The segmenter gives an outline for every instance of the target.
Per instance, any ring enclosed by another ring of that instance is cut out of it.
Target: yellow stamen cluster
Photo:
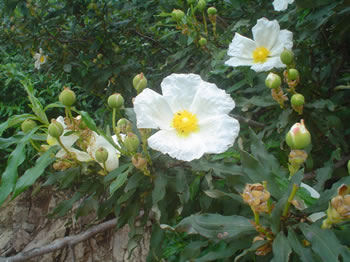
[[[257,47],[253,52],[252,56],[255,63],[262,63],[266,62],[268,55],[269,57],[270,52],[267,48],[263,47]]]
[[[40,63],[44,63],[45,61],[45,56],[41,55],[40,58]]]
[[[172,127],[174,127],[179,135],[183,136],[187,136],[193,132],[199,131],[198,122],[196,115],[191,113],[186,110],[182,110],[175,113],[172,122]]]

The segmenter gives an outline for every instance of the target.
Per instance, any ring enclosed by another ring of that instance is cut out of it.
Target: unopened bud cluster
[[[333,224],[346,221],[346,220],[350,220],[350,186],[343,184],[338,189],[338,193],[331,201],[329,207],[327,211],[327,219],[323,221],[322,227],[325,228],[330,228],[332,224]]]
[[[270,197],[270,193],[266,190],[262,184],[258,183],[254,184],[247,184],[242,194],[242,199],[243,197],[244,202],[248,203],[254,212],[259,213],[265,212],[268,213],[269,211],[268,205],[268,201]]]

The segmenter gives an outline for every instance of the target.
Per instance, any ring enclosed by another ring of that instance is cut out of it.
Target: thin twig
[[[169,53],[171,53],[171,51],[169,50],[157,41],[150,37],[143,34],[136,30],[134,30],[135,33],[141,37],[148,40],[157,45],[162,49],[168,52]]]
[[[48,253],[61,249],[67,246],[72,247],[78,243],[88,239],[99,233],[114,227],[117,223],[117,219],[115,218],[95,226],[91,228],[84,232],[74,236],[70,236],[58,239],[47,245],[29,250],[27,251],[21,252],[14,256],[8,257],[0,257],[0,262],[8,262],[27,261],[31,258],[41,256]]]
[[[245,122],[247,125],[255,127],[265,127],[265,125],[263,124],[250,119],[242,117],[242,116],[234,114],[230,114],[230,116],[231,116],[237,119],[237,120]]]

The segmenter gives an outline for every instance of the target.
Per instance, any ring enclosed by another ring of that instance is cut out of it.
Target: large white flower
[[[47,55],[46,57],[43,53],[43,51],[40,47],[39,52],[40,53],[36,53],[34,56],[35,61],[36,59],[34,66],[35,68],[39,70],[42,64],[45,64],[47,60]]]
[[[115,169],[119,166],[119,158],[120,154],[118,150],[112,145],[102,136],[97,134],[94,131],[90,140],[90,144],[87,149],[87,151],[93,159],[97,162],[103,167],[103,163],[98,162],[95,155],[97,150],[100,148],[105,148],[108,153],[108,157],[106,163],[105,161],[107,171],[111,171]],[[117,137],[115,135],[113,136],[112,137],[113,141],[118,145]]]
[[[229,117],[228,113],[236,106],[231,97],[222,90],[218,89],[216,85],[203,81],[199,75],[193,74],[172,74],[164,79],[161,84],[163,96],[147,88],[140,93],[136,98],[134,104],[134,108],[136,115],[138,128],[150,128],[161,129],[148,139],[148,144],[152,148],[179,160],[189,161],[200,158],[205,153],[222,153],[232,146],[239,132],[239,123],[236,119]]]
[[[292,4],[295,1],[293,0],[274,0],[272,4],[273,4],[275,12],[276,11],[282,11],[287,9],[288,5],[288,4]]]
[[[72,132],[69,130],[64,122],[64,117],[60,116],[55,120],[58,122],[63,126],[64,130],[64,131],[60,139],[62,143],[70,153],[74,153],[78,161],[85,162],[92,160],[88,153],[84,152],[73,147],[74,143],[79,139],[79,136],[74,133],[66,135],[64,135],[68,132]],[[58,143],[57,139],[49,135],[48,135],[47,139],[47,143],[51,146],[58,144]],[[57,159],[58,158],[63,158],[67,153],[62,147],[56,154]]]
[[[286,67],[281,61],[279,56],[284,49],[291,49],[293,45],[292,40],[293,36],[292,32],[285,30],[280,30],[280,26],[276,20],[270,21],[265,18],[262,18],[258,20],[256,25],[252,28],[253,40],[236,33],[228,50],[228,55],[232,57],[224,63],[232,67],[242,66],[251,66],[251,68],[257,72],[268,71],[275,67],[276,68]]]

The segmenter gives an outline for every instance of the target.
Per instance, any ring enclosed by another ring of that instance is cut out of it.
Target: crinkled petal
[[[288,49],[292,49],[293,45],[293,34],[291,31],[287,30],[281,30],[278,37],[277,41],[276,41],[274,46],[271,48],[270,52],[270,56],[279,56],[285,48]]]
[[[184,137],[177,135],[175,130],[160,130],[153,135],[148,139],[148,143],[151,148],[158,151],[162,152],[164,154],[168,154],[172,157],[178,159],[178,160],[189,161],[200,158],[205,152],[205,147],[202,140],[200,136],[192,134],[187,137]]]
[[[253,37],[255,42],[256,42],[257,47],[264,47],[268,49],[269,51],[274,45],[278,38],[280,30],[280,27],[277,21],[277,20],[270,21],[266,18],[262,18],[258,20],[256,25],[252,28]]]
[[[147,88],[141,92],[135,99],[134,104],[134,110],[136,114],[137,122],[137,128],[159,128],[164,129],[169,128],[173,117],[173,113],[164,97],[150,89]]]
[[[265,63],[256,63],[250,68],[253,70],[257,72],[261,72],[268,71],[274,68],[281,68],[286,67],[286,65],[282,63],[279,56],[274,56],[276,57],[269,57]]]
[[[198,90],[200,89],[204,82],[199,75],[195,74],[172,74],[162,80],[161,86],[164,99],[167,101],[173,113],[183,110],[188,110]]]
[[[75,155],[77,159],[78,160],[82,162],[87,162],[92,160],[92,159],[89,154],[80,150],[73,148],[68,148],[69,151],[75,154]]]
[[[250,59],[241,58],[235,57],[233,57],[231,58],[225,62],[225,64],[233,67],[244,66],[249,66],[254,65],[254,62],[252,58]]]
[[[220,89],[214,84],[203,81],[201,86],[194,98],[189,111],[195,114],[198,119],[204,119],[215,115],[224,114],[228,114],[235,106],[234,102],[230,95],[225,92],[224,90]]]
[[[282,11],[287,9],[289,3],[290,4],[294,2],[294,0],[274,0],[272,4],[273,4],[275,12],[276,11]]]
[[[237,33],[235,33],[235,35],[232,41],[229,46],[229,48],[227,54],[230,56],[240,58],[247,60],[252,60],[252,56],[253,52],[256,48],[256,43],[252,40]]]
[[[79,138],[79,136],[75,134],[71,134],[67,136],[64,136],[64,133],[60,138],[62,143],[65,147],[69,147],[73,146],[73,145]],[[66,133],[68,132],[63,132]]]
[[[239,133],[240,127],[239,122],[235,119],[225,114],[217,115],[206,119],[199,122],[199,132],[194,135],[199,136],[205,147],[205,153],[222,153],[232,146]]]
[[[35,68],[39,70],[41,66],[40,61],[35,61],[34,66]]]

